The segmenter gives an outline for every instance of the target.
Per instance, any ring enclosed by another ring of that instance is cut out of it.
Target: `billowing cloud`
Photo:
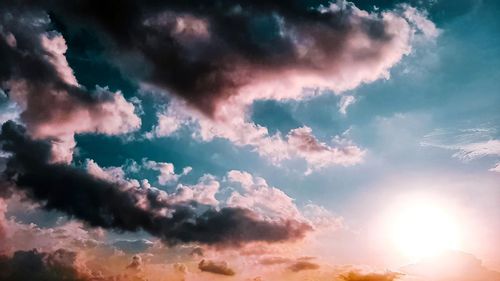
[[[166,192],[144,186],[142,187],[124,186],[95,177],[81,169],[58,163],[50,163],[50,144],[44,141],[33,140],[27,136],[23,128],[12,122],[7,122],[2,127],[0,138],[3,150],[11,154],[4,175],[7,180],[15,184],[16,188],[25,192],[27,197],[38,202],[46,209],[60,211],[94,226],[129,231],[144,230],[169,243],[182,243],[196,242],[210,244],[238,245],[242,243],[256,241],[275,242],[300,239],[312,228],[307,224],[293,219],[263,220],[248,209],[236,208],[209,209],[199,214],[193,204],[178,204],[169,201]]]
[[[69,4],[63,1],[54,1],[49,5],[40,5],[42,9],[51,10],[64,24],[93,26],[118,56],[117,61],[121,57],[134,58],[146,66],[143,72],[123,61],[120,65],[146,84],[152,84],[180,97],[209,116],[216,117],[220,111],[224,111],[227,103],[237,100],[246,103],[256,99],[273,99],[300,98],[316,91],[303,91],[304,87],[315,88],[330,88],[338,92],[350,89],[359,85],[389,76],[389,69],[410,52],[413,33],[421,28],[427,36],[434,36],[432,29],[433,24],[415,10],[403,9],[378,13],[369,13],[361,10],[348,2],[310,5],[300,1],[285,4],[279,1],[258,2],[240,1],[222,1],[218,3],[200,5],[179,1],[161,3],[145,1],[119,1],[104,5],[99,1],[85,1]],[[111,16],[118,13],[119,17]]]
[[[74,134],[83,133],[99,133],[114,135],[131,132],[139,128],[142,120],[134,113],[135,108],[133,104],[125,100],[120,92],[113,93],[105,88],[97,87],[94,91],[90,91],[79,85],[64,55],[67,47],[63,36],[55,31],[50,31],[50,19],[44,12],[37,10],[19,9],[6,3],[1,6],[0,21],[0,58],[2,62],[0,73],[0,87],[8,94],[9,98],[20,106],[21,110],[20,118],[25,124],[30,134],[36,138],[43,139],[51,139],[53,143],[52,160],[58,162],[71,162],[73,151],[76,144],[73,138]]]
[[[236,274],[234,270],[230,268],[226,262],[218,262],[207,260],[202,260],[198,265],[198,267],[201,271],[213,273],[222,275],[231,276],[232,276]]]

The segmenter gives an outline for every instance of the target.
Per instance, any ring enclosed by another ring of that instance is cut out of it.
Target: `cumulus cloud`
[[[308,224],[291,218],[271,221],[262,219],[249,209],[233,208],[209,209],[200,213],[196,211],[196,204],[179,204],[170,201],[166,192],[145,186],[141,187],[125,186],[96,177],[81,169],[58,163],[50,163],[50,143],[29,138],[22,127],[12,122],[8,122],[3,125],[0,140],[3,150],[11,154],[4,175],[8,181],[12,182],[17,190],[22,190],[28,198],[40,203],[44,208],[63,212],[92,226],[129,231],[144,230],[168,243],[182,243],[196,242],[208,244],[233,245],[254,241],[275,242],[294,240],[302,238],[311,228]]]
[[[176,123],[190,126],[194,131],[195,137],[202,141],[210,141],[217,137],[228,140],[238,147],[250,147],[261,156],[269,160],[272,164],[279,165],[284,161],[296,158],[302,159],[308,164],[306,174],[333,165],[351,166],[363,161],[365,151],[349,141],[337,136],[329,143],[322,142],[315,137],[310,127],[305,126],[292,130],[285,136],[278,134],[271,135],[266,128],[247,120],[246,115],[241,115],[239,106],[225,108],[226,117],[222,121],[208,118],[188,108],[184,102],[174,101],[168,106],[167,110],[172,118],[180,118]]]
[[[236,274],[235,271],[228,266],[227,262],[218,262],[207,260],[202,260],[198,265],[198,267],[201,271],[206,272],[229,276],[232,276]]]
[[[191,172],[192,168],[188,167],[184,167],[181,174],[176,174],[174,170],[174,165],[171,163],[163,162],[159,162],[143,159],[143,167],[147,169],[158,171],[159,175],[158,176],[158,183],[161,185],[165,185],[169,183],[177,182],[181,176],[186,175]]]
[[[113,93],[106,89],[98,87],[93,91],[89,91],[79,85],[74,74],[67,61],[65,55],[67,48],[65,40],[58,32],[50,30],[50,20],[46,13],[40,10],[20,9],[14,4],[5,3],[1,4],[0,22],[0,58],[3,62],[0,68],[0,86],[8,95],[10,99],[18,104],[21,109],[20,120],[25,123],[31,135],[41,139],[51,139],[53,143],[52,160],[58,162],[71,162],[73,151],[76,144],[73,138],[74,134],[81,133],[102,133],[110,135],[115,135],[130,132],[139,128],[141,121],[134,111],[134,105],[125,100],[120,92]]]
[[[227,206],[238,207],[251,209],[265,217],[297,218],[301,217],[300,213],[292,199],[282,191],[275,187],[269,186],[263,178],[255,177],[248,173],[234,170],[228,172],[227,177],[229,184],[238,184],[240,191],[237,190],[233,192],[227,200]]]

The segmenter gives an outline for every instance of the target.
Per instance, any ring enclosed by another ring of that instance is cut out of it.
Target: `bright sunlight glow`
[[[446,250],[455,249],[459,246],[459,231],[457,223],[454,218],[447,210],[437,205],[425,201],[408,202],[396,210],[395,216],[392,222],[392,239],[402,254],[410,258],[419,259],[436,255]]]

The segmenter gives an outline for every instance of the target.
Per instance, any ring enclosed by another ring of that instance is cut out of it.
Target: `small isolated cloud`
[[[227,262],[218,262],[207,260],[202,260],[198,265],[199,269],[204,272],[208,272],[221,275],[232,276],[236,274],[235,271],[228,266]]]
[[[319,264],[314,263],[309,261],[305,261],[301,260],[294,263],[287,268],[293,272],[298,272],[306,270],[315,270],[320,268]]]
[[[365,273],[358,271],[350,271],[350,272],[343,274],[339,276],[340,279],[346,281],[393,281],[398,280],[401,275],[402,277],[402,274],[393,272],[377,273]]]
[[[135,271],[142,271],[143,261],[142,263],[142,259],[139,255],[135,255],[132,257],[132,261],[126,267],[126,269],[129,269]]]
[[[351,95],[342,95],[340,99],[337,105],[338,105],[339,111],[341,114],[346,115],[348,107],[355,103],[357,101],[356,97],[355,97]]]

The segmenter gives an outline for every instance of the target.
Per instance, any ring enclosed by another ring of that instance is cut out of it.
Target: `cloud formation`
[[[273,164],[278,165],[285,161],[297,158],[302,159],[307,163],[306,175],[332,165],[352,166],[361,163],[366,152],[342,136],[335,136],[330,143],[322,142],[315,137],[310,127],[305,126],[294,129],[284,136],[279,133],[271,135],[267,128],[254,123],[248,120],[245,114],[242,115],[241,108],[237,106],[225,109],[226,118],[219,120],[211,119],[192,110],[183,102],[174,100],[163,113],[163,117],[176,124],[173,128],[179,129],[183,126],[189,126],[194,132],[194,136],[201,141],[210,141],[216,138],[226,139],[235,145],[241,147],[248,147]],[[160,119],[156,128],[168,125],[161,123],[164,119]],[[149,131],[147,136],[152,135]]]
[[[255,2],[251,1],[220,1],[216,4],[196,1],[114,1],[104,4],[99,1],[89,0],[70,3],[63,1],[53,1],[40,5],[40,9],[52,11],[65,25],[93,27],[114,53],[118,53],[118,58],[132,57],[146,66],[144,71],[139,71],[131,65],[121,64],[121,66],[144,83],[165,89],[183,99],[209,116],[216,117],[220,111],[224,111],[227,103],[238,99],[246,103],[256,99],[275,99],[300,98],[315,91],[303,91],[303,87],[316,88],[330,88],[338,92],[354,88],[360,84],[389,77],[389,69],[410,52],[413,33],[421,28],[427,36],[435,36],[431,28],[433,24],[415,10],[388,11],[381,13],[369,13],[359,9],[349,2],[309,4],[301,1],[294,1],[286,4],[280,1]]]
[[[11,154],[4,175],[5,179],[13,183],[16,189],[25,192],[27,197],[39,203],[48,210],[58,210],[83,221],[92,226],[129,231],[144,230],[168,243],[186,243],[195,242],[207,244],[234,245],[253,241],[276,242],[300,239],[312,228],[307,224],[293,219],[282,219],[271,221],[261,219],[248,209],[236,208],[209,209],[201,213],[197,213],[195,201],[191,204],[178,204],[169,201],[169,195],[155,188],[121,185],[96,177],[80,169],[63,164],[50,162],[50,146],[48,142],[33,140],[27,136],[24,128],[12,122],[8,122],[3,125],[0,140],[3,150]]]
[[[109,135],[114,135],[126,133],[136,130],[141,126],[141,120],[134,112],[135,108],[133,104],[126,101],[120,92],[113,93],[105,88],[97,87],[94,91],[90,91],[79,85],[66,59],[65,54],[67,48],[65,40],[58,32],[50,30],[50,18],[41,10],[20,9],[15,4],[9,5],[8,1],[0,5],[0,59],[3,63],[0,67],[0,87],[8,94],[9,98],[20,106],[21,110],[20,118],[32,136],[39,139],[50,139],[52,143],[52,161],[61,162],[71,162],[73,151],[76,144],[73,138],[74,134],[85,133],[101,133]]]

